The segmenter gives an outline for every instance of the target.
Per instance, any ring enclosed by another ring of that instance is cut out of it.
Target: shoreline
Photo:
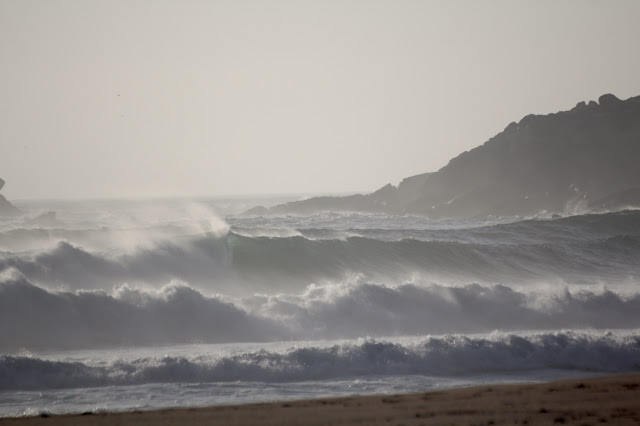
[[[0,424],[29,426],[34,425],[153,425],[157,424],[172,425],[184,424],[267,425],[304,425],[399,424],[408,425],[453,423],[458,424],[595,424],[599,423],[640,424],[640,373],[627,375],[572,379],[540,383],[485,385],[415,393],[342,397],[192,408],[179,408],[144,411],[70,414],[30,417],[0,418]]]

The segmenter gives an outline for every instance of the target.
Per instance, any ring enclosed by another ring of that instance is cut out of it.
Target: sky
[[[185,197],[301,193],[369,192],[389,183],[396,184],[404,177],[440,169],[455,156],[480,144],[529,113],[544,114],[572,108],[575,104],[610,92],[623,99],[640,94],[640,29],[640,1],[537,0],[525,1],[293,0],[253,1],[183,0],[0,0],[0,176],[7,181],[2,193],[9,199],[76,198]]]

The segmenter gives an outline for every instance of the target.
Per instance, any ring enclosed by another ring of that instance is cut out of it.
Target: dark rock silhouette
[[[0,194],[0,216],[10,216],[19,215],[21,212],[7,200],[4,196]],[[5,181],[0,177],[0,190],[4,187]]]
[[[640,96],[622,101],[611,94],[605,94],[596,102],[580,102],[572,110],[546,115],[527,115],[517,123],[511,123],[501,132],[483,144],[454,158],[444,167],[434,173],[426,173],[404,179],[397,187],[387,185],[370,194],[341,197],[319,197],[279,205],[269,209],[268,213],[309,213],[323,210],[377,212],[400,214],[420,214],[436,218],[443,217],[465,218],[495,215],[531,215],[542,211],[561,213],[577,209],[609,209],[640,206]]]

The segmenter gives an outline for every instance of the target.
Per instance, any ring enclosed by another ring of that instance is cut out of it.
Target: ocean
[[[630,210],[597,214],[574,210],[570,214],[459,220],[434,220],[417,216],[325,212],[312,215],[243,216],[239,213],[257,204],[272,205],[290,198],[267,199],[49,200],[15,202],[26,214],[16,218],[0,218],[0,416],[140,410],[365,394],[413,392],[477,384],[535,381],[640,371],[640,211]]]

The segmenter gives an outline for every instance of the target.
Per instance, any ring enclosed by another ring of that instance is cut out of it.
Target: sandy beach
[[[472,387],[411,394],[333,398],[254,404],[118,413],[91,413],[37,417],[0,419],[2,425],[171,425],[194,424],[217,425],[390,425],[459,424],[577,424],[583,425],[604,424],[640,424],[640,375],[624,375],[533,384],[497,385]]]

